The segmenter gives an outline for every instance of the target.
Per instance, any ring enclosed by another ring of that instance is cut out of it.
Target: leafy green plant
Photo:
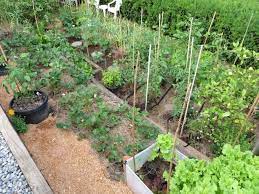
[[[116,88],[122,85],[122,77],[120,68],[115,66],[112,66],[107,69],[108,70],[103,71],[102,76],[102,82],[103,82],[105,86],[112,88]]]
[[[104,53],[103,55],[103,53],[99,51],[94,51],[96,52],[91,53],[91,56],[94,62],[99,62],[103,60]]]
[[[241,148],[245,150],[249,148],[249,141],[247,140],[252,124],[246,116],[246,111],[249,106],[258,92],[257,83],[258,85],[258,71],[251,68],[249,69],[243,69],[236,67],[231,68],[219,67],[214,67],[208,75],[212,75],[205,81],[201,82],[200,87],[196,94],[196,103],[200,105],[205,102],[206,107],[197,118],[193,120],[188,124],[194,137],[197,138],[206,138],[212,141],[213,143],[214,152],[220,153],[222,148],[225,143],[233,144],[240,142]],[[236,134],[240,134],[239,138]]]
[[[24,119],[18,116],[12,116],[11,119],[11,121],[15,129],[18,133],[23,133],[27,132],[28,128],[27,124],[26,124]]]
[[[167,134],[162,134],[158,135],[157,139],[156,140],[156,144],[153,150],[152,151],[150,158],[150,160],[154,160],[158,157],[163,159],[168,162],[172,161],[173,157],[173,151],[172,153],[173,145],[173,139],[171,134],[169,133]]]
[[[256,193],[259,189],[258,185],[259,183],[259,157],[253,156],[250,151],[244,152],[241,151],[239,146],[233,147],[227,144],[223,147],[222,155],[208,162],[200,160],[192,159],[188,159],[179,161],[174,172],[172,177],[168,177],[168,173],[164,173],[164,176],[167,181],[170,181],[170,193],[202,193],[206,194],[227,193]]]

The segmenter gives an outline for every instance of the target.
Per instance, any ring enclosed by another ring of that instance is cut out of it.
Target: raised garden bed
[[[149,159],[152,151],[155,145],[154,143],[153,145],[152,145],[136,155],[135,154],[135,166],[134,163],[134,159],[132,158],[129,159],[125,161],[125,175],[127,184],[131,189],[134,193],[139,194],[151,194],[153,193],[151,189],[152,188],[147,187],[147,186],[141,179],[138,175],[137,172],[138,171],[146,164]],[[180,160],[188,158],[184,154],[177,150],[176,151],[176,155]],[[149,186],[153,186],[152,184]],[[160,164],[161,166],[163,165],[161,164]],[[156,167],[158,166],[157,164]]]

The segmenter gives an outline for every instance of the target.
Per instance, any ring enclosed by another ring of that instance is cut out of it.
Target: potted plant
[[[21,65],[20,67],[16,66],[14,67],[10,67],[8,76],[3,80],[2,85],[9,94],[11,89],[14,96],[9,105],[11,110],[13,110],[15,115],[25,119],[26,123],[31,124],[35,124],[39,123],[48,117],[49,110],[48,109],[48,96],[43,92],[37,89],[41,86],[41,81],[37,79],[38,77],[38,73],[29,68],[25,65]]]
[[[115,90],[119,88],[122,84],[122,74],[120,68],[116,66],[110,66],[108,69],[103,71],[102,74],[102,81],[105,87],[106,87],[111,90]]]

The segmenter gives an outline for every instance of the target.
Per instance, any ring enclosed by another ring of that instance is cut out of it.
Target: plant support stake
[[[147,79],[146,91],[145,100],[145,111],[147,111],[148,96],[149,83],[150,71],[151,58],[151,54],[152,48],[150,43],[149,50],[148,64]]]
[[[189,36],[188,43],[187,52],[186,65],[186,69],[187,69],[189,57],[190,51],[191,38],[192,30],[193,17],[192,16],[190,23]]]
[[[189,106],[190,100],[192,93],[194,85],[197,75],[197,73],[200,61],[201,56],[203,49],[203,45],[201,45],[201,46],[197,62],[195,71],[191,86],[189,95],[187,100],[187,104],[186,104],[184,116],[182,125],[181,126],[180,137],[182,136],[183,130],[186,120]]]
[[[251,22],[253,17],[253,13],[252,13],[249,20],[247,27],[242,40],[240,46],[242,47],[246,36]],[[235,65],[238,59],[238,57],[237,55],[234,61],[234,65]]]
[[[134,87],[133,102],[133,113],[132,118],[133,122],[132,133],[133,143],[135,143],[135,130],[136,130],[135,120],[136,100],[136,96],[137,80],[138,69],[138,65],[140,58],[140,54],[138,50],[137,60],[136,63],[136,67],[134,64],[135,69],[134,76]],[[135,147],[133,150],[133,159],[134,167],[134,171],[136,171],[135,153]]]

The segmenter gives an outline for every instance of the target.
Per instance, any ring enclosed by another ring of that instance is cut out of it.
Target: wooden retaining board
[[[41,173],[32,159],[28,151],[18,135],[11,124],[3,109],[1,105],[0,106],[0,131],[5,139],[18,164],[34,194],[53,194],[52,190],[51,189]]]

